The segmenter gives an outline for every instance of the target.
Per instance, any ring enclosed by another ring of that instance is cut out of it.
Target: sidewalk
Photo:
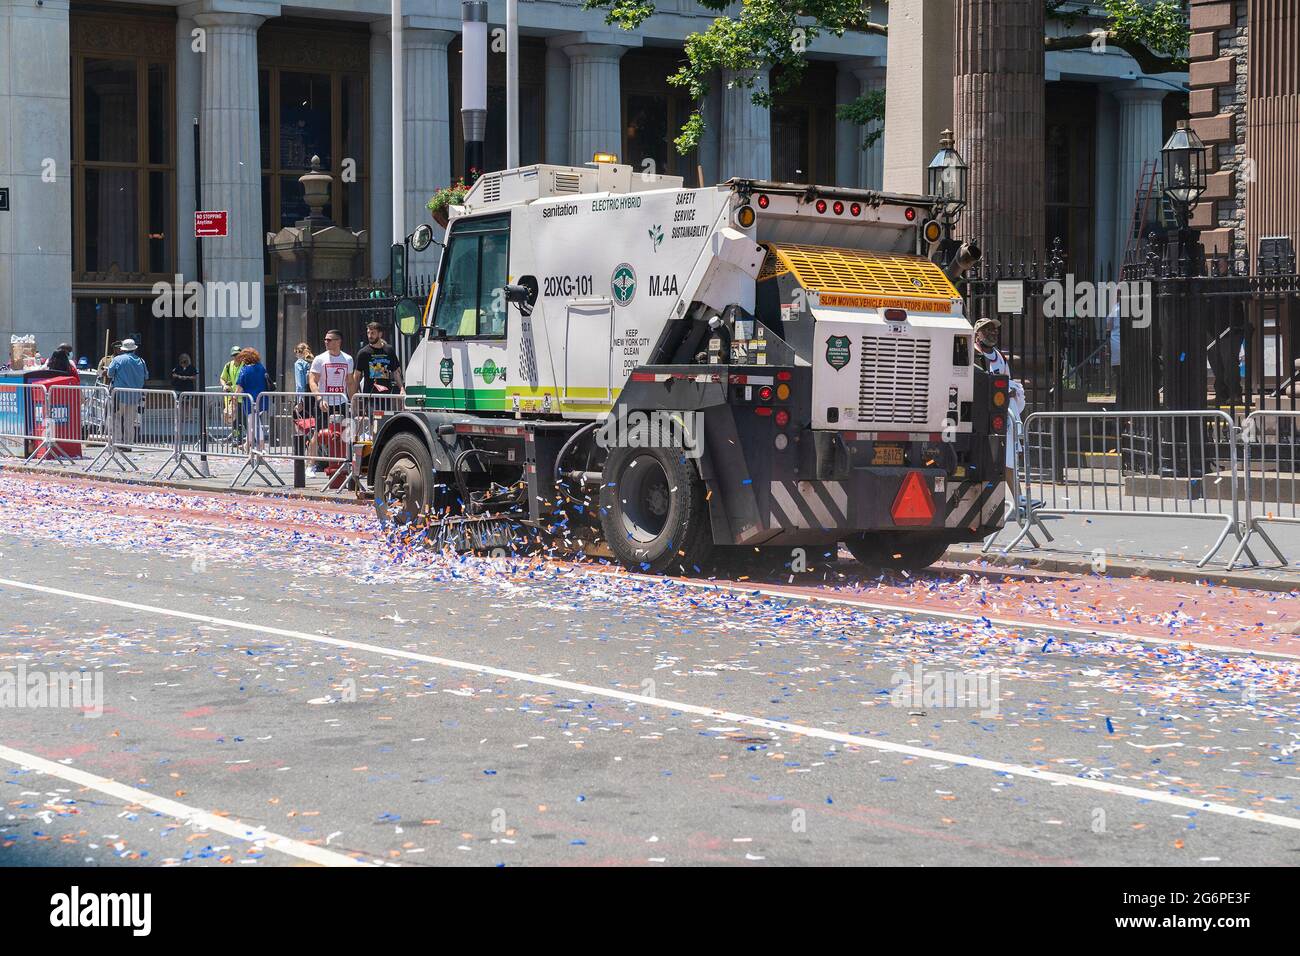
[[[1300,525],[1266,524],[1266,531],[1292,563],[1284,569],[1261,538],[1252,536],[1249,547],[1261,564],[1251,568],[1244,553],[1235,570],[1226,567],[1239,542],[1231,535],[1202,569],[1195,564],[1212,547],[1223,526],[1221,522],[1172,514],[1155,519],[1114,513],[1106,516],[1043,516],[1041,520],[1056,540],[1047,541],[1038,529],[1034,533],[1042,547],[1034,549],[1027,540],[1006,555],[1001,554],[1020,530],[1013,522],[999,534],[992,549],[983,554],[980,545],[959,545],[948,550],[948,561],[985,562],[993,566],[1091,574],[1100,572],[1112,577],[1143,576],[1167,580],[1200,581],[1271,590],[1300,590]]]
[[[168,453],[161,451],[141,451],[126,456],[138,467],[138,471],[124,471],[111,461],[106,468],[92,472],[85,471],[92,458],[84,458],[74,465],[52,461],[26,465],[21,458],[0,456],[0,469],[133,484],[214,492],[258,493],[331,499],[355,500],[356,492],[345,487],[340,490],[325,490],[330,476],[314,473],[309,465],[305,467],[305,488],[293,488],[293,462],[288,460],[273,460],[267,463],[285,484],[281,485],[271,479],[270,485],[256,473],[237,488],[231,488],[230,484],[245,463],[245,459],[208,456],[208,477],[192,477],[178,469],[173,480],[165,478],[175,463],[168,464],[159,478],[152,477],[168,459]]]

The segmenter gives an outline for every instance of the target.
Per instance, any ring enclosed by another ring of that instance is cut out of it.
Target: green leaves
[[[864,128],[876,123],[876,128],[864,131],[864,139],[861,149],[868,149],[882,137],[885,114],[885,89],[880,88],[863,95],[852,102],[839,105],[836,111],[837,120],[855,123]]]
[[[774,96],[797,86],[802,80],[812,42],[824,33],[839,36],[849,30],[884,34],[885,28],[867,21],[864,0],[742,0],[738,11],[733,0],[696,0],[703,8],[733,15],[716,17],[704,31],[687,36],[685,43],[686,63],[667,80],[686,90],[698,105],[709,93],[714,70],[734,71],[734,86],[749,90],[754,105],[770,107]],[[1190,36],[1186,10],[1187,0],[1100,0],[1108,18],[1107,39],[1134,55],[1147,73],[1182,68]],[[606,23],[628,30],[639,28],[656,10],[654,0],[584,0],[584,9],[604,11]],[[884,91],[878,90],[837,108],[837,117],[867,127],[884,122]],[[1073,29],[1083,17],[1086,7],[1077,0],[1044,0],[1047,15]],[[683,155],[698,145],[705,124],[699,109],[691,114],[674,143]],[[1077,49],[1088,45],[1092,38],[1086,37],[1058,37],[1048,42],[1048,49]],[[770,71],[770,87],[755,85],[752,71]],[[864,133],[864,149],[881,136],[880,127]]]
[[[1184,2],[1180,0],[1102,0],[1110,21],[1109,29],[1119,41],[1138,44],[1156,54],[1173,58],[1180,58],[1186,53],[1190,40],[1190,30]]]

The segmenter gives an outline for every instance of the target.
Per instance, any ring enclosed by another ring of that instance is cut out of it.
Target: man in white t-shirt
[[[354,366],[353,358],[341,350],[342,335],[339,330],[329,330],[325,336],[326,351],[316,355],[312,361],[308,376],[309,387],[316,400],[316,434],[313,438],[313,444],[323,441],[332,428],[341,430],[349,413],[350,398],[353,391],[352,374]],[[321,472],[326,470],[325,462],[314,460],[314,471]]]
[[[338,411],[349,402],[353,389],[351,379],[354,365],[352,357],[341,350],[341,333],[337,330],[330,330],[325,337],[326,351],[314,356],[309,373],[309,386],[312,393],[332,411]]]

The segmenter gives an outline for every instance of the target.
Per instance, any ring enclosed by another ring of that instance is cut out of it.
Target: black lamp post
[[[955,147],[953,131],[945,129],[941,135],[940,149],[928,166],[928,190],[930,195],[941,200],[943,215],[952,223],[956,222],[967,201],[967,193],[969,168]]]
[[[1207,148],[1196,133],[1188,125],[1186,121],[1182,121],[1161,150],[1163,170],[1164,194],[1173,208],[1178,220],[1178,241],[1180,272],[1189,276],[1199,274],[1199,264],[1194,254],[1199,244],[1199,231],[1190,227],[1191,217],[1207,186],[1206,156]]]
[[[959,253],[959,244],[953,239],[952,230],[967,202],[969,167],[955,147],[953,132],[946,128],[941,135],[940,148],[927,168],[928,194],[938,200],[943,230],[943,237],[940,248],[942,262],[946,265],[952,263]],[[978,258],[978,251],[972,250]]]

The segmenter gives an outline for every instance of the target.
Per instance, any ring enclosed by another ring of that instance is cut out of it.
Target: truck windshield
[[[509,215],[498,215],[470,220],[459,220],[452,225],[439,279],[437,303],[433,325],[449,336],[500,338],[505,336],[506,304],[502,289],[508,281]]]

